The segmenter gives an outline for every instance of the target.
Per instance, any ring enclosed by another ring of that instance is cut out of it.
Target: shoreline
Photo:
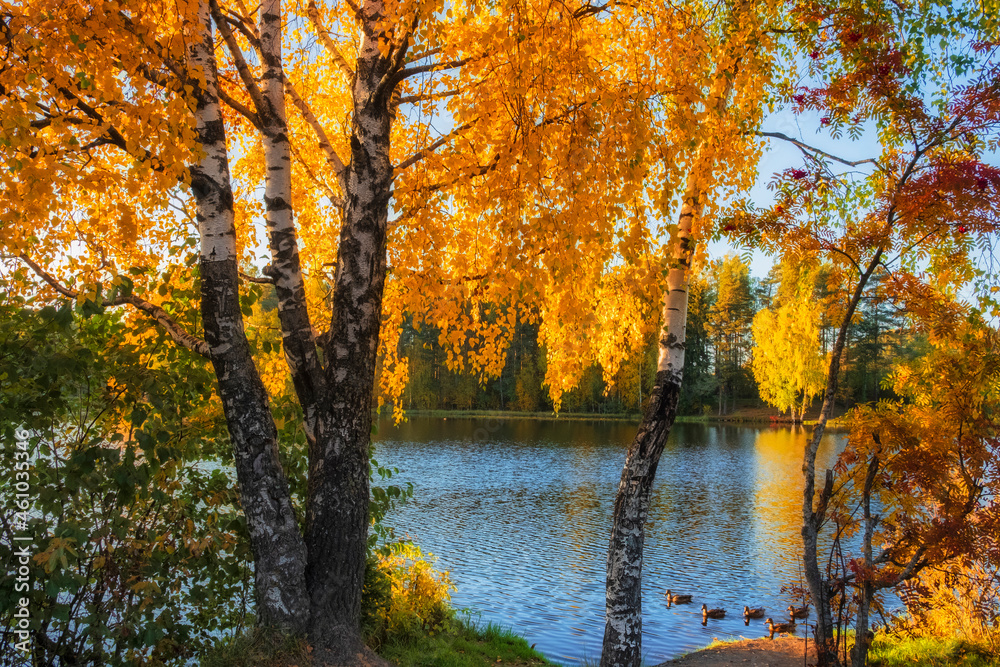
[[[640,413],[525,412],[500,410],[424,410],[416,409],[404,411],[404,418],[481,419],[551,421],[597,421],[631,423],[638,424],[641,419]],[[724,416],[710,415],[682,415],[676,417],[675,423],[736,424],[764,424],[778,426],[796,426],[810,427],[816,424],[817,419],[807,419],[797,424],[787,417],[770,413],[765,409],[739,410]],[[840,411],[837,417],[829,420],[826,426],[835,427],[843,425],[841,417],[845,411]],[[383,419],[392,418],[388,413],[379,417]]]
[[[800,637],[786,637],[772,639],[763,638],[751,639],[745,638],[734,641],[721,641],[717,639],[706,647],[659,664],[654,667],[721,667],[738,664],[766,665],[770,667],[801,667],[815,660],[815,652],[807,639]]]

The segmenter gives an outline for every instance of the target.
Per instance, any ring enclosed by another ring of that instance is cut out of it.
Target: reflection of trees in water
[[[803,482],[801,469],[804,450],[810,430],[802,427],[758,429],[756,439],[755,492],[752,528],[759,557],[787,574],[798,576],[801,547],[802,501]],[[821,472],[833,462],[842,445],[840,436],[832,433],[823,439],[817,457],[817,471]]]
[[[802,521],[802,487],[801,462],[806,441],[801,428],[776,428],[759,431],[756,440],[755,493],[753,530],[761,547],[762,555],[771,552],[773,559],[780,554],[797,555],[801,541],[798,534]],[[796,570],[794,563],[781,563],[782,571]]]

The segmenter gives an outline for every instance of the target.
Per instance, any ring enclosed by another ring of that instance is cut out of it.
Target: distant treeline
[[[826,355],[836,333],[831,324],[842,304],[845,287],[829,267],[817,266],[804,273],[801,268],[776,265],[764,279],[751,278],[747,265],[736,255],[713,261],[690,282],[686,356],[680,410],[684,415],[729,414],[738,407],[763,407],[751,363],[755,347],[751,324],[759,310],[776,308],[789,284],[807,278],[812,292],[809,301],[819,324],[818,354]],[[402,400],[405,410],[472,410],[551,411],[554,407],[543,384],[546,367],[545,348],[538,343],[538,325],[518,323],[501,375],[482,384],[476,376],[448,370],[446,350],[438,343],[439,330],[431,325],[418,329],[408,325],[401,340],[403,354],[409,358],[409,381]],[[880,289],[873,289],[861,304],[850,331],[836,402],[845,405],[888,397],[882,385],[894,359],[915,354],[920,342],[910,334],[905,315],[880,298]],[[563,396],[561,411],[605,414],[638,413],[652,389],[656,371],[656,341],[651,333],[642,352],[623,362],[612,383],[605,383],[601,367],[592,364],[577,387]]]

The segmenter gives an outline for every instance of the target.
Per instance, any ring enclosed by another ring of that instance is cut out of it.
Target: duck
[[[719,619],[724,617],[726,613],[725,609],[720,608],[708,609],[704,603],[702,606],[702,613],[704,618],[707,619],[708,618]]]
[[[771,618],[768,618],[765,623],[769,630],[771,637],[776,633],[791,633],[795,631],[797,625],[793,622],[775,624]]]
[[[692,599],[692,595],[672,594],[671,589],[666,589],[665,596],[670,603],[679,604],[690,603]]]
[[[748,606],[744,606],[743,616],[747,618],[753,618],[755,619],[764,617],[765,609],[763,608],[749,608]]]
[[[790,605],[787,609],[789,612],[792,619],[799,618],[803,618],[808,617],[810,611],[808,605],[800,607],[795,607]]]

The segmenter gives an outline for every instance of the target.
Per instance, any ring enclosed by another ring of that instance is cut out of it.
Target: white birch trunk
[[[339,241],[330,330],[325,349],[327,397],[321,419],[322,438],[318,438],[310,460],[306,536],[309,553],[307,580],[311,595],[312,621],[309,631],[319,659],[330,664],[380,665],[387,664],[363,645],[359,629],[361,594],[364,575],[368,521],[369,481],[368,476],[373,394],[387,258],[386,235],[393,169],[389,154],[391,121],[387,106],[391,86],[385,84],[394,67],[393,59],[380,53],[378,44],[387,39],[382,0],[367,0],[359,11],[362,33],[353,88],[353,108],[350,164],[347,168],[344,219]],[[398,53],[397,65],[404,53]]]
[[[702,144],[699,148],[687,181],[676,233],[671,240],[671,255],[663,306],[663,325],[658,341],[658,356],[656,380],[636,436],[629,448],[616,497],[607,566],[606,593],[606,622],[600,667],[638,667],[641,663],[642,618],[641,601],[641,579],[646,520],[648,515],[650,493],[661,454],[676,416],[683,373],[690,272],[697,241],[693,236],[694,222],[702,215],[704,170],[714,168],[715,150]],[[725,115],[734,86],[728,72],[718,72],[709,95],[709,109],[719,116]]]
[[[264,69],[262,78],[263,108],[258,110],[262,128],[265,163],[265,192],[264,197],[271,263],[266,273],[273,279],[278,300],[278,312],[282,330],[283,348],[295,388],[304,412],[304,421],[307,437],[312,448],[316,436],[318,404],[324,392],[324,383],[316,345],[306,303],[304,280],[301,271],[292,198],[292,169],[290,141],[285,100],[285,86],[282,59],[281,0],[268,0],[261,5],[259,27],[261,51]]]
[[[298,528],[286,478],[278,457],[276,429],[268,405],[268,398],[253,361],[243,324],[239,301],[237,256],[232,194],[223,120],[220,111],[210,13],[207,1],[200,2],[198,24],[189,27],[193,37],[188,49],[188,65],[192,70],[204,73],[205,87],[196,92],[195,122],[204,157],[190,169],[201,242],[202,317],[205,333],[232,442],[237,473],[240,501],[246,518],[255,564],[255,592],[258,622],[299,634],[306,630],[309,614],[305,585],[305,545]]]
[[[659,337],[656,381],[636,436],[629,448],[616,498],[607,565],[606,596],[606,625],[604,634],[601,667],[638,667],[641,662],[642,610],[641,603],[641,581],[646,520],[648,516],[650,492],[662,451],[676,415],[684,365],[689,275],[695,244],[692,234],[693,221],[700,215],[702,206],[696,175],[689,177],[676,235],[672,244],[672,256],[662,308],[663,326]]]

